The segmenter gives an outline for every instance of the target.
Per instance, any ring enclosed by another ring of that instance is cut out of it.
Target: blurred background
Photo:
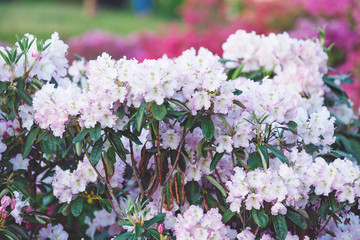
[[[188,48],[204,46],[221,56],[222,52],[221,46],[228,36],[238,29],[244,29],[248,31],[255,31],[259,34],[263,33],[288,31],[290,35],[302,39],[318,37],[317,29],[326,25],[327,35],[326,46],[333,44],[333,48],[330,54],[329,65],[335,68],[342,73],[353,72],[355,81],[351,86],[345,86],[348,94],[355,101],[355,107],[359,108],[360,48],[360,0],[355,0],[0,0],[0,45],[9,45],[15,42],[15,34],[22,35],[28,32],[46,40],[55,31],[59,32],[60,36],[69,46],[68,58],[72,62],[75,53],[90,60],[105,51],[115,58],[127,57],[142,60],[146,58],[157,58],[165,54],[171,57],[175,57]]]

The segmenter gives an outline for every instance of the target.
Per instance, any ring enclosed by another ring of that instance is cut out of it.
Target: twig
[[[132,165],[132,169],[134,173],[135,177],[140,189],[141,193],[141,197],[145,196],[145,192],[143,186],[139,177],[139,175],[138,171],[136,167],[136,163],[134,158],[134,154],[132,142],[129,138],[130,152],[131,159]]]

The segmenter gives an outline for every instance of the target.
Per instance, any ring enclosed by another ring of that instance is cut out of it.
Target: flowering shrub
[[[164,57],[140,62],[124,57],[116,60],[106,53],[89,62],[84,59],[75,60],[69,67],[65,56],[67,48],[55,32],[50,39],[43,42],[28,34],[18,41],[13,48],[0,48],[0,86],[2,103],[1,138],[0,238],[21,239],[66,239],[70,238],[105,239],[233,239],[325,239],[346,235],[355,238],[360,234],[350,227],[360,225],[358,214],[360,192],[359,145],[359,122],[344,91],[338,84],[350,82],[349,75],[328,75],[326,48],[318,41],[292,39],[287,33],[260,35],[240,30],[230,36],[222,46],[224,52],[223,59],[204,48],[187,50],[175,58]]]

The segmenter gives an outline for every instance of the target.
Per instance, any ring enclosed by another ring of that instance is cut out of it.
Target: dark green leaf
[[[101,127],[100,123],[97,123],[94,128],[90,128],[89,130],[91,139],[94,141],[100,140],[99,139],[101,136]]]
[[[117,114],[120,119],[122,119],[125,115],[125,111],[124,106],[120,106],[117,110]]]
[[[112,133],[109,133],[109,139],[111,144],[114,148],[118,155],[125,161],[126,159],[126,152],[123,144],[120,138],[116,135]]]
[[[130,239],[130,238],[133,234],[130,232],[126,232],[124,233],[119,235],[112,240],[126,240]]]
[[[192,205],[196,205],[201,206],[201,202],[200,186],[198,182],[194,181],[189,181],[185,186],[186,195],[188,202]]]
[[[156,223],[162,222],[165,218],[166,214],[165,213],[161,213],[157,215],[149,220],[145,221],[144,220],[143,228],[145,228],[145,229],[150,227],[151,226]]]
[[[260,155],[259,152],[254,152],[250,154],[249,157],[248,161],[248,165],[251,170],[254,170],[260,167],[261,165],[262,167],[262,160]]]
[[[223,215],[222,217],[222,221],[224,224],[228,222],[236,213],[231,211],[230,209],[227,209]]]
[[[22,89],[17,89],[17,92],[20,97],[27,103],[31,106],[32,106],[32,101],[33,101],[29,94],[24,90]]]
[[[30,197],[30,193],[28,191],[24,186],[23,184],[18,181],[15,180],[13,183],[13,186],[26,198]]]
[[[8,229],[4,229],[6,230],[3,230],[3,233],[9,238],[7,239],[14,240],[20,240],[20,238],[18,236]]]
[[[40,130],[39,128],[32,128],[28,134],[26,139],[25,142],[23,150],[23,158],[26,158],[29,154],[30,152],[35,139]]]
[[[140,106],[136,114],[136,128],[139,133],[141,130],[144,119],[145,110],[146,104],[146,102],[143,102]]]
[[[121,226],[135,226],[127,219],[121,219],[118,221],[118,225]]]
[[[139,224],[138,223],[135,227],[135,237],[138,238],[141,236],[142,230],[142,226]]]
[[[252,210],[252,215],[256,224],[260,227],[262,228],[266,228],[267,227],[269,222],[269,218],[267,214],[264,211],[264,209],[259,210],[253,209]]]
[[[28,232],[24,229],[25,228],[19,225],[11,224],[7,226],[12,232],[15,232],[19,234],[22,238],[27,239],[29,238]]]
[[[288,232],[288,229],[285,217],[284,215],[278,215],[276,216],[272,216],[272,219],[275,231],[280,240],[285,240]]]
[[[167,113],[166,106],[165,108],[164,104],[160,105],[158,105],[154,103],[152,103],[151,106],[153,117],[157,120],[162,121],[165,117]]]
[[[330,208],[328,201],[325,201],[321,204],[320,209],[320,216],[323,221],[326,221],[329,211],[329,206]]]
[[[73,215],[73,216],[77,217],[81,214],[83,207],[83,201],[82,197],[79,197],[77,198],[71,202],[71,212]]]
[[[214,124],[210,116],[207,115],[203,117],[201,121],[201,129],[203,134],[206,139],[206,140],[211,141],[214,136],[215,129]]]
[[[210,171],[211,171],[215,170],[217,165],[221,159],[223,157],[224,153],[216,153],[214,156],[210,165]]]
[[[270,145],[266,146],[275,156],[279,158],[279,160],[283,163],[285,163],[289,165],[289,161],[287,157],[279,150],[276,148],[272,146],[268,146]]]
[[[91,152],[90,157],[90,161],[93,166],[96,166],[98,163],[100,159],[102,153],[103,147],[103,142],[101,138],[94,144],[94,145]]]
[[[307,229],[307,224],[305,220],[300,214],[293,211],[288,210],[286,216],[293,222],[298,226],[303,229]]]
[[[160,240],[160,234],[157,230],[153,228],[150,228],[146,230],[155,238],[155,239]]]
[[[184,110],[188,112],[192,112],[191,111],[186,105],[179,101],[175,99],[170,99],[168,100],[171,104],[172,103],[178,106]]]
[[[269,166],[269,159],[268,152],[265,146],[263,145],[258,145],[258,148],[261,153],[262,154],[264,158],[266,163],[266,168],[270,167]],[[264,165],[264,163],[261,164]],[[265,169],[265,166],[263,166],[264,167]]]
[[[76,143],[82,141],[89,131],[89,129],[85,128],[83,128],[77,136],[73,139],[73,143]]]
[[[109,213],[113,212],[112,211],[112,207],[110,201],[107,199],[101,199],[100,203],[103,208]]]

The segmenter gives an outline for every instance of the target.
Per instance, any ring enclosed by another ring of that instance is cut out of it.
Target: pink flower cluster
[[[60,203],[66,202],[69,203],[71,202],[73,196],[77,194],[85,191],[87,184],[97,181],[98,176],[94,169],[91,165],[88,159],[85,157],[83,161],[79,161],[77,169],[72,172],[69,170],[63,170],[57,166],[56,168],[55,175],[52,182],[54,196],[58,198]],[[123,175],[125,168],[124,164],[118,157],[114,167],[116,170],[114,175],[110,178],[110,183],[113,187],[117,187],[121,188],[123,180]],[[101,161],[96,168],[99,173],[103,176],[105,176],[104,167]]]
[[[230,209],[239,213],[243,202],[247,210],[263,208],[265,202],[272,203],[271,213],[274,215],[280,214],[284,215],[287,211],[286,207],[291,206],[296,208],[305,208],[309,195],[312,192],[310,187],[314,187],[314,194],[321,196],[328,196],[331,192],[335,192],[336,201],[354,203],[360,196],[360,172],[359,167],[349,160],[336,159],[333,163],[328,164],[323,158],[317,157],[313,163],[312,157],[303,151],[299,153],[295,148],[289,156],[291,163],[290,165],[272,163],[274,166],[264,171],[259,169],[247,172],[243,169],[238,167],[235,168],[235,173],[226,184],[229,190],[229,195],[226,201],[230,203]],[[265,184],[271,182],[271,185]]]
[[[120,233],[121,229],[116,220],[117,218],[115,212],[109,213],[104,209],[98,211],[94,211],[94,216],[96,217],[91,220],[88,215],[85,218],[84,223],[88,225],[88,229],[86,231],[86,235],[93,239],[96,231],[103,232],[107,226],[108,228],[109,226],[108,233],[109,236],[113,236]]]
[[[211,239],[215,240],[220,240],[231,239],[236,236],[236,232],[230,229],[230,227],[224,225],[221,220],[222,218],[221,214],[219,214],[217,208],[213,208],[206,213],[199,207],[192,204],[182,215],[178,214],[174,228],[175,233],[177,239],[182,240],[190,240],[194,239],[205,240]]]
[[[248,227],[245,229],[237,235],[237,239],[240,240],[253,240],[257,239],[255,235],[249,230],[251,230],[250,227]],[[289,231],[285,239],[286,240],[300,240],[299,236],[295,235],[292,235]],[[276,239],[271,237],[271,236],[267,234],[263,234],[259,240],[274,240]],[[305,237],[301,240],[309,240],[311,239],[307,236],[303,236]]]

